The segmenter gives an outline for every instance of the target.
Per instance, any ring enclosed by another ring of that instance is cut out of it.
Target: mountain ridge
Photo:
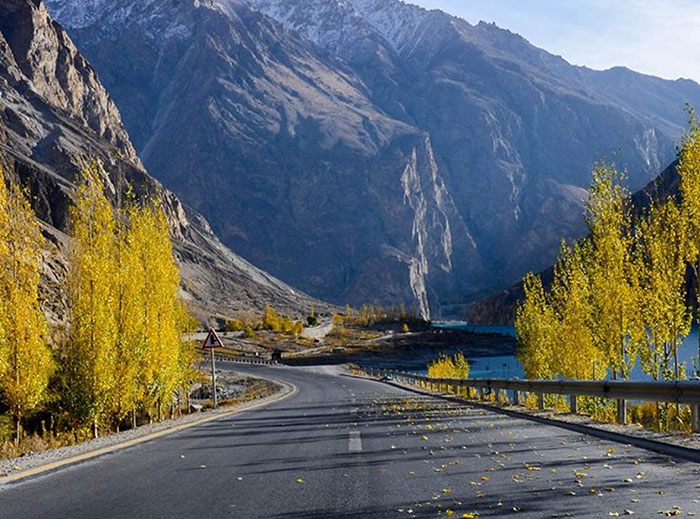
[[[674,156],[674,142],[684,126],[684,102],[700,102],[700,86],[690,82],[673,82],[616,69],[601,72],[575,66],[492,24],[472,24],[437,10],[429,11],[394,0],[277,0],[180,2],[175,6],[162,0],[143,3],[100,0],[102,24],[83,18],[72,29],[68,8],[95,4],[76,0],[49,0],[48,4],[98,70],[121,109],[140,156],[150,171],[207,217],[224,242],[255,263],[317,296],[339,303],[405,303],[419,308],[423,316],[439,315],[441,304],[479,297],[551,264],[560,236],[575,237],[585,232],[581,212],[588,171],[599,155],[621,148],[618,162],[629,165],[631,188],[641,188]],[[406,197],[402,179],[414,163],[418,165],[415,197]]]
[[[42,295],[44,306],[53,322],[66,326],[68,318],[65,284],[70,241],[66,233],[69,221],[68,210],[81,161],[93,156],[102,160],[111,174],[107,184],[110,196],[115,197],[120,185],[130,182],[137,193],[149,193],[161,199],[174,240],[174,249],[183,274],[182,296],[199,321],[213,323],[238,314],[262,311],[267,302],[286,313],[302,317],[314,305],[319,312],[330,311],[330,307],[295,290],[235,255],[216,238],[204,218],[181,203],[177,197],[149,176],[135,153],[120,119],[119,112],[87,61],[79,53],[61,27],[52,21],[42,3],[26,0],[0,0],[0,162],[7,176],[13,177],[29,190],[33,207],[49,240],[42,267]]]

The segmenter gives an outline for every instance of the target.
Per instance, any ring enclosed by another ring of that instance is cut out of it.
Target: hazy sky
[[[428,8],[439,8],[473,23],[484,20],[518,33],[535,45],[563,57],[572,63],[598,69],[604,69],[621,64],[637,71],[670,79],[685,77],[700,81],[700,0],[408,0]]]

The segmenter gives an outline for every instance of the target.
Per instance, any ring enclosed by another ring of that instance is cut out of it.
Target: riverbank
[[[450,355],[461,352],[469,359],[475,359],[478,365],[479,359],[492,358],[511,358],[515,355],[516,343],[515,338],[496,333],[477,333],[465,330],[431,327],[425,327],[423,330],[405,333],[389,330],[377,337],[362,339],[348,332],[346,341],[335,341],[327,348],[321,351],[316,350],[313,355],[300,355],[283,360],[287,364],[301,365],[321,362],[325,364],[352,363],[380,368],[400,369],[410,371],[424,371],[429,363],[442,353]]]

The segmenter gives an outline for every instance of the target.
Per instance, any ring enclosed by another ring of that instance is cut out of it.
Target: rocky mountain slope
[[[298,292],[235,255],[216,238],[205,219],[182,204],[178,198],[149,176],[137,156],[122,123],[118,110],[92,68],[79,52],[63,29],[51,19],[43,3],[31,0],[0,0],[0,161],[6,174],[12,176],[30,189],[35,210],[43,222],[51,244],[45,255],[42,285],[45,308],[55,322],[64,323],[67,317],[63,285],[66,273],[65,254],[69,246],[66,232],[71,192],[81,158],[100,157],[111,173],[110,183],[112,196],[129,181],[137,191],[156,194],[162,198],[175,240],[175,249],[183,274],[182,294],[197,317],[204,321],[243,312],[261,311],[267,302],[288,313],[302,315],[313,305],[322,312],[327,306]]]
[[[318,296],[340,302],[409,302],[427,315],[444,303],[470,299],[516,281],[526,271],[550,265],[560,237],[584,233],[581,210],[591,166],[598,156],[618,150],[617,162],[629,166],[631,189],[641,188],[671,159],[684,121],[683,104],[700,104],[700,86],[690,81],[665,81],[620,68],[599,72],[576,66],[532,46],[519,36],[489,24],[474,25],[439,11],[429,11],[395,0],[180,0],[48,0],[48,6],[95,66],[123,114],[138,153],[150,171],[203,214],[226,243],[254,263]]]

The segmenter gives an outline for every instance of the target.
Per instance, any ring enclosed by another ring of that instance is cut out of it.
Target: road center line
[[[359,431],[353,431],[355,430],[349,432],[349,437],[348,452],[362,452],[362,446],[361,435]]]

